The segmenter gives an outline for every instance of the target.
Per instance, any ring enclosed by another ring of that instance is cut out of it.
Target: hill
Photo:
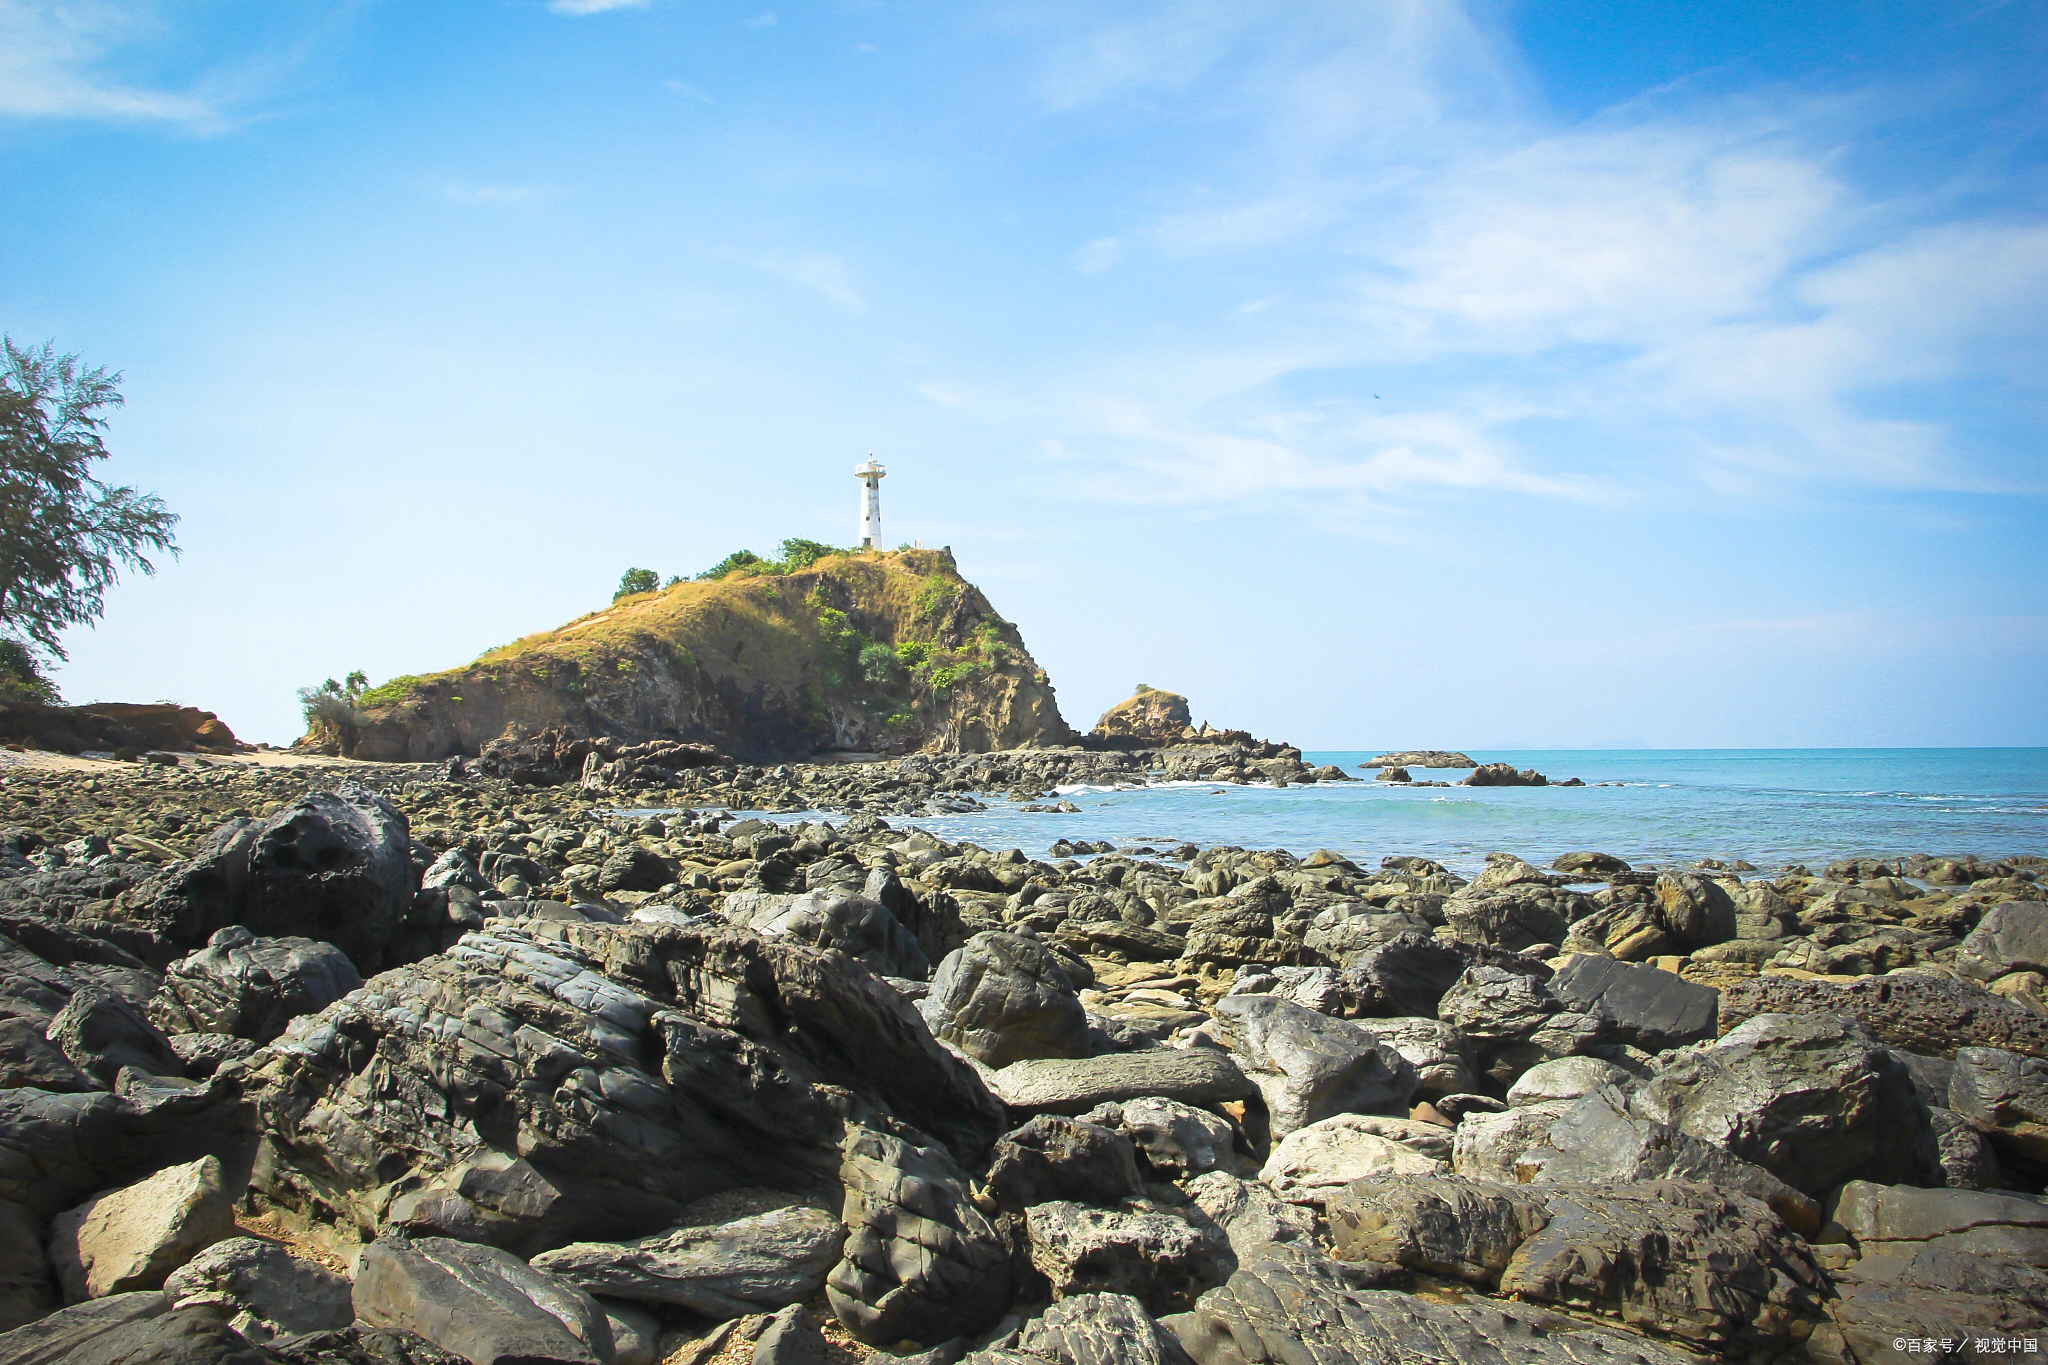
[[[393,680],[356,698],[354,718],[310,739],[349,756],[377,761],[423,761],[476,752],[495,737],[550,729],[635,741],[667,739],[706,744],[753,762],[788,761],[834,750],[893,753],[917,751],[977,752],[1071,742],[1073,735],[1059,714],[1052,687],[1012,625],[964,578],[948,550],[831,553],[791,572],[753,563],[711,581],[690,581],[616,600],[604,610],[493,650],[460,669]]]

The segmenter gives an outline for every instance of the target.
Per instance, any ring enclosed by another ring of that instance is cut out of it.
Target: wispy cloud
[[[679,80],[672,79],[664,82],[664,88],[671,93],[707,104],[716,104],[715,98],[696,86]]]
[[[758,30],[773,26],[778,22],[778,15],[773,11],[764,11],[745,21],[748,27]]]
[[[834,303],[853,312],[863,312],[867,306],[867,300],[853,282],[850,270],[843,258],[832,252],[790,257],[749,257],[747,262],[781,279],[813,289]]]
[[[1075,268],[1085,274],[1096,275],[1108,271],[1122,255],[1124,244],[1115,236],[1107,236],[1090,241],[1076,251],[1072,259]]]
[[[650,0],[548,0],[547,9],[553,13],[570,16],[583,16],[625,9],[640,9],[648,7]]]
[[[203,86],[181,92],[121,81],[102,69],[117,50],[162,29],[150,5],[109,0],[75,0],[71,3],[38,3],[34,0],[0,0],[0,115],[22,118],[62,118],[176,123],[198,132],[217,132],[226,122],[220,108],[223,91]]]

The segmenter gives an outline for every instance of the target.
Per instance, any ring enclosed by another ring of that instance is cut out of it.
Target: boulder
[[[1449,1169],[1442,1148],[1430,1155],[1390,1134],[1368,1116],[1339,1114],[1299,1129],[1277,1144],[1259,1176],[1279,1197],[1291,1203],[1320,1205],[1355,1181],[1382,1175],[1436,1175]]]
[[[2048,904],[2038,900],[2007,901],[1991,907],[1960,946],[1955,959],[1955,969],[1964,976],[1987,983],[2015,971],[2048,972]]]
[[[1549,1216],[1539,1191],[1442,1174],[1384,1174],[1363,1178],[1332,1194],[1324,1206],[1332,1244],[1340,1260],[1378,1263],[1494,1287],[1518,1248],[1546,1224]]]
[[[127,1067],[151,1075],[182,1076],[184,1067],[165,1035],[130,1001],[94,986],[80,986],[47,1026],[46,1037],[73,1066],[112,1089],[121,1070]]]
[[[1005,1239],[970,1199],[966,1181],[942,1146],[917,1146],[907,1137],[861,1129],[846,1141],[839,1176],[845,1192],[840,1219],[849,1232],[842,1258],[828,1275],[827,1294],[835,1314],[856,1337],[876,1345],[906,1339],[937,1343],[982,1329],[999,1317],[1010,1300],[1012,1263]]]
[[[1512,1184],[1517,1182],[1516,1165],[1526,1152],[1545,1143],[1552,1125],[1572,1108],[1573,1101],[1545,1101],[1493,1113],[1466,1113],[1454,1132],[1452,1168],[1458,1175]]]
[[[1275,1243],[1199,1301],[1193,1311],[1165,1322],[1198,1365],[1441,1365],[1448,1360],[1467,1365],[1689,1365],[1694,1357],[1641,1338],[1592,1328],[1550,1331],[1517,1305],[1430,1302],[1410,1294],[1362,1288],[1368,1276],[1295,1243]]]
[[[1132,1141],[1122,1133],[1096,1123],[1042,1113],[998,1141],[984,1185],[1000,1207],[1014,1211],[1057,1200],[1110,1205],[1144,1191]]]
[[[1949,1106],[1988,1138],[2001,1157],[2024,1164],[2048,1165],[2048,1061],[1991,1048],[1967,1047],[1958,1050],[1949,1088]]]
[[[1339,976],[1350,1003],[1350,1013],[1363,1016],[1436,1017],[1441,998],[1471,964],[1480,963],[1523,973],[1543,981],[1551,975],[1551,968],[1544,962],[1476,944],[1444,942],[1428,932],[1407,930],[1352,957]]]
[[[714,1225],[681,1227],[625,1242],[579,1242],[534,1256],[531,1265],[591,1295],[634,1302],[675,1305],[716,1321],[769,1311],[807,1300],[824,1286],[827,1273],[838,1260],[846,1235],[836,1216],[815,1207],[797,1204]]]
[[[2033,1266],[2048,1266],[2048,1200],[2011,1193],[1878,1185],[1872,1182],[1852,1181],[1845,1184],[1832,1202],[1832,1219],[1853,1240],[1864,1258],[1903,1252],[1911,1255],[1923,1246],[1936,1245],[1960,1253],[2013,1256]]]
[[[1122,1293],[1081,1293],[1060,1300],[998,1344],[1003,1359],[1055,1365],[1188,1365],[1188,1358],[1176,1339],[1153,1320],[1138,1300]],[[968,1358],[971,1365],[998,1360],[993,1352]]]
[[[233,1234],[233,1192],[229,1189],[221,1162],[212,1156],[165,1169],[133,1185],[100,1195],[52,1219],[49,1249],[51,1264],[68,1302],[160,1287],[167,1275],[205,1248]]]
[[[100,1090],[105,1087],[98,1077],[73,1064],[58,1045],[49,1041],[45,1033],[46,1021],[17,1017],[0,1017],[0,1089],[31,1087],[45,1092],[78,1093]]]
[[[1073,1059],[1038,1059],[1016,1062],[991,1074],[989,1088],[1014,1111],[1081,1115],[1101,1104],[1157,1096],[1204,1108],[1245,1099],[1259,1091],[1227,1053],[1207,1048],[1160,1049]]]
[[[212,1304],[219,1309],[238,1333],[252,1341],[267,1342],[279,1337],[344,1329],[354,1320],[350,1281],[309,1260],[294,1257],[278,1244],[250,1237],[229,1237],[204,1249],[165,1279],[162,1290],[175,1308]]]
[[[1548,989],[1568,1007],[1597,1014],[1613,1023],[1617,1040],[1655,1053],[1715,1037],[1720,995],[1713,988],[1696,984],[1649,964],[1631,964],[1589,954],[1575,956],[1549,980]]]
[[[499,1249],[437,1238],[413,1239],[388,1235],[372,1243],[362,1254],[352,1292],[355,1316],[367,1325],[411,1332],[478,1365],[511,1365],[527,1361],[564,1365],[613,1365],[613,1348],[605,1315],[588,1295]]]
[[[954,1044],[987,1065],[1000,1068],[1026,1059],[1086,1057],[1089,1049],[1087,1016],[1064,969],[1046,946],[1030,936],[1000,932],[974,934],[965,946],[948,955],[933,977],[930,992],[919,1006],[934,1035]]]
[[[251,1108],[237,1094],[207,1086],[183,1085],[156,1093],[131,1083],[138,1072],[123,1073],[131,1082],[121,1093],[56,1094],[28,1088],[0,1089],[0,1201],[17,1202],[45,1218],[74,1205],[93,1191],[129,1184],[165,1166],[191,1162],[210,1154],[244,1159],[253,1140]]]
[[[785,935],[820,949],[836,949],[857,960],[877,975],[922,980],[930,975],[930,965],[915,936],[880,902],[840,887],[823,887],[790,898],[762,896],[763,901],[780,902],[767,913],[743,919],[727,912],[735,924],[768,936]]]
[[[1539,1189],[1547,1219],[1516,1251],[1499,1279],[1499,1293],[1522,1300],[1614,1314],[1698,1349],[1728,1356],[1768,1358],[1804,1340],[1822,1314],[1829,1285],[1810,1248],[1760,1202],[1695,1182],[1662,1180],[1643,1183],[1548,1185]]]
[[[0,1360],[10,1365],[162,1365],[272,1365],[279,1359],[241,1337],[211,1306],[168,1310],[158,1292],[140,1292],[83,1304],[0,1337]],[[129,1309],[123,1300],[154,1299],[156,1304]],[[102,1305],[119,1305],[119,1312],[93,1312]]]
[[[1214,1224],[1197,1225],[1182,1217],[1135,1202],[1111,1209],[1059,1201],[1036,1205],[1025,1213],[1032,1266],[1050,1282],[1055,1299],[1090,1293],[1126,1294],[1155,1314],[1184,1310],[1200,1294],[1223,1281],[1228,1275],[1229,1242]]]
[[[1632,1113],[1671,1126],[1765,1168],[1789,1185],[1816,1199],[1847,1179],[1875,1179],[1882,1183],[1930,1184],[1940,1178],[1939,1155],[1929,1115],[1905,1066],[1858,1023],[1840,1016],[1757,1015],[1710,1047],[1674,1055],[1630,1101]]]
[[[1336,1015],[1344,1012],[1344,991],[1336,970],[1326,966],[1301,967],[1284,966],[1267,969],[1249,968],[1237,972],[1228,994],[1268,994],[1325,1014]],[[1317,947],[1310,932],[1311,947]]]
[[[1471,1092],[1479,1083],[1470,1065],[1465,1041],[1455,1028],[1433,1017],[1373,1017],[1368,1026],[1383,1044],[1392,1045],[1417,1071],[1416,1097],[1424,1099]]]
[[[1459,785],[1481,787],[1545,786],[1549,783],[1546,777],[1532,769],[1516,770],[1508,763],[1489,763],[1479,765]]]
[[[216,931],[205,948],[167,966],[163,987],[149,1008],[153,1020],[169,1034],[230,1034],[262,1045],[277,1037],[292,1018],[320,1010],[363,984],[352,962],[335,946],[303,938],[261,939],[238,924]]]
[[[1524,1071],[1541,1062],[1572,1055],[1583,1055],[1612,1043],[1615,1028],[1605,1017],[1585,1011],[1569,1010],[1536,978],[1491,966],[1479,965],[1469,968],[1439,1002],[1439,1017],[1453,1028],[1469,1050],[1476,1071],[1504,1089]]]
[[[1544,884],[1520,884],[1491,892],[1472,887],[1447,899],[1442,910],[1455,940],[1493,947],[1514,953],[1542,944],[1557,945],[1565,942],[1571,921],[1584,912],[1585,898],[1577,893],[1559,890]]]
[[[1566,1057],[1538,1064],[1520,1076],[1508,1090],[1506,1099],[1509,1106],[1513,1107],[1549,1101],[1574,1101],[1606,1085],[1628,1087],[1636,1079],[1631,1073],[1612,1063],[1591,1057]]]
[[[1415,1089],[1416,1070],[1396,1049],[1382,1044],[1368,1029],[1270,996],[1226,996],[1215,1005],[1215,1016],[1230,1032],[1230,1051],[1265,1098],[1272,1134],[1276,1139],[1332,1114],[1348,1112],[1406,1114]]]
[[[1687,872],[1659,874],[1654,886],[1654,893],[1662,909],[1662,920],[1677,951],[1683,952],[1720,943],[1736,937],[1738,907],[1726,889],[1711,879]]]
[[[46,1230],[42,1219],[21,1204],[0,1201],[0,1334],[48,1314],[55,1305],[45,1246]]]
[[[1083,1116],[1085,1121],[1120,1133],[1131,1142],[1144,1169],[1156,1178],[1178,1179],[1219,1168],[1229,1161],[1237,1138],[1236,1128],[1225,1118],[1177,1101],[1155,1097],[1143,1097],[1097,1107]]]
[[[673,880],[668,865],[659,855],[648,849],[633,845],[614,848],[599,865],[597,885],[601,892],[655,892]]]
[[[1617,857],[1604,853],[1589,851],[1563,853],[1553,860],[1551,867],[1558,872],[1605,874],[1630,872],[1630,864]]]
[[[1542,1143],[1524,1152],[1512,1165],[1515,1179],[1526,1182],[1642,1182],[1666,1179],[1693,1181],[1747,1196],[1768,1205],[1786,1224],[1806,1237],[1816,1236],[1822,1227],[1820,1204],[1760,1167],[1686,1133],[1630,1114],[1621,1091],[1603,1086],[1582,1097],[1550,1125]]]
[[[1986,1136],[1964,1117],[1947,1107],[1930,1107],[1946,1186],[1954,1189],[1977,1190],[2001,1188],[2007,1183],[1995,1152]]]
[[[1932,1244],[1912,1252],[1910,1243],[1900,1243],[1898,1253],[1857,1259],[1833,1274],[1838,1297],[1828,1306],[1835,1322],[1814,1332],[1806,1353],[1817,1361],[1872,1362],[1886,1359],[1902,1339],[1939,1349],[1943,1340],[1958,1344],[1945,1349],[1964,1355],[1976,1341],[2039,1340],[2043,1328],[2048,1328],[2048,1274],[2013,1257],[1960,1252]]]
[[[1979,984],[1914,971],[1847,982],[1804,980],[1781,976],[1755,976],[1734,983],[1723,989],[1718,1026],[1725,1032],[1762,1013],[1827,1013],[1851,1016],[1886,1044],[1929,1056],[1952,1058],[1959,1047],[1976,1046],[1996,1048],[2029,1056],[2048,1057],[2048,1017],[1992,993]]]
[[[1224,1231],[1233,1257],[1239,1264],[1250,1262],[1264,1246],[1275,1241],[1310,1241],[1316,1232],[1316,1218],[1311,1209],[1282,1200],[1263,1181],[1249,1180],[1217,1169],[1189,1179],[1183,1188],[1192,1204]]]

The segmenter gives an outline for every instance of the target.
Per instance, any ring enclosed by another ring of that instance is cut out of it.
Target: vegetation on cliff
[[[582,734],[701,742],[757,760],[799,758],[822,751],[988,750],[1068,741],[1050,686],[1017,632],[959,572],[948,551],[856,552],[789,540],[781,562],[732,556],[706,577],[619,596],[604,610],[492,650],[461,669],[391,680],[352,697],[350,725],[310,732],[307,741],[364,758],[392,761],[471,753],[508,730],[558,726]]]

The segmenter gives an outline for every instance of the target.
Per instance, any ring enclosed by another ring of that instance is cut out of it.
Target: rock
[[[1439,1017],[1454,1028],[1473,1054],[1475,1068],[1501,1088],[1510,1085],[1524,1071],[1541,1062],[1566,1056],[1581,1055],[1610,1044],[1615,1027],[1601,1015],[1567,1009],[1542,983],[1528,976],[1487,965],[1471,966],[1439,1003]]]
[[[1258,1091],[1228,1054],[1207,1048],[1183,1050],[1163,1049],[1072,1059],[1039,1059],[1016,1062],[991,1074],[990,1089],[1014,1111],[1080,1115],[1101,1104],[1150,1097],[1165,1098],[1196,1106],[1212,1106],[1248,1098]]]
[[[1497,948],[1513,954],[1541,944],[1563,944],[1584,897],[1547,886],[1523,884],[1492,892],[1473,887],[1454,895],[1444,903],[1443,912],[1454,939],[1461,942]]]
[[[1374,1262],[1494,1287],[1517,1249],[1547,1223],[1549,1216],[1540,1193],[1489,1181],[1442,1175],[1384,1174],[1363,1178],[1331,1194],[1324,1207],[1332,1244],[1340,1260]]]
[[[1226,996],[1215,1004],[1215,1017],[1230,1030],[1232,1055],[1263,1095],[1275,1139],[1332,1114],[1347,1112],[1406,1114],[1415,1089],[1415,1069],[1395,1048],[1383,1045],[1369,1030],[1271,996]]]
[[[1936,1245],[1962,1253],[2015,1256],[2033,1266],[2048,1266],[2048,1200],[2007,1193],[1878,1185],[1872,1182],[1852,1181],[1844,1185],[1833,1202],[1832,1219],[1856,1244],[1865,1258],[1907,1250],[1896,1244]]]
[[[729,915],[737,925],[768,935],[784,935],[822,949],[836,949],[857,960],[877,975],[921,980],[930,975],[930,965],[913,934],[880,902],[838,887],[824,887],[790,898],[765,897],[761,899],[782,902],[767,913],[744,919]]]
[[[964,947],[948,955],[933,977],[930,992],[920,1007],[935,1036],[952,1043],[989,1066],[1001,1068],[1026,1059],[1086,1057],[1088,1050],[1087,1016],[1060,962],[1037,939],[1012,933],[985,932],[974,935]]]
[[[1662,919],[1676,949],[1682,951],[1710,946],[1735,938],[1737,930],[1737,906],[1727,891],[1716,882],[1693,873],[1659,874],[1653,891],[1662,909]]]
[[[1229,994],[1268,994],[1325,1014],[1335,1015],[1343,1013],[1344,991],[1336,970],[1325,966],[1308,967],[1283,966],[1265,970],[1247,968],[1237,973]],[[1315,935],[1312,930],[1308,938],[1309,946],[1324,951],[1315,941]],[[1362,919],[1387,917],[1354,917]]]
[[[2039,1338],[2041,1329],[2048,1326],[2048,1273],[2010,1257],[1963,1253],[1932,1245],[1908,1255],[1910,1244],[1899,1244],[1901,1252],[1853,1261],[1833,1276],[1839,1297],[1829,1305],[1835,1324],[1815,1331],[1806,1352],[1815,1360],[1878,1361],[1902,1339],[1956,1343],[1947,1349],[1963,1355],[1977,1341]]]
[[[1467,1113],[1459,1122],[1454,1135],[1452,1169],[1459,1175],[1513,1184],[1517,1182],[1516,1164],[1527,1151],[1546,1142],[1551,1126],[1571,1109],[1572,1101],[1547,1101],[1510,1109],[1497,1113]]]
[[[1961,975],[1985,982],[2018,971],[2048,972],[2048,904],[2038,900],[2008,901],[1991,907],[1959,947],[1954,966]]]
[[[846,1145],[839,1176],[846,1193],[840,1221],[850,1230],[841,1259],[828,1276],[828,1293],[834,1312],[854,1335],[869,1343],[889,1343],[905,1339],[939,1342],[980,1330],[1000,1316],[1010,1300],[1011,1258],[1003,1238],[969,1199],[965,1182],[942,1146],[917,1146],[905,1138],[868,1130],[855,1134]]]
[[[1261,1181],[1247,1180],[1220,1169],[1201,1174],[1186,1182],[1185,1190],[1191,1202],[1224,1231],[1234,1258],[1241,1264],[1251,1261],[1264,1246],[1275,1241],[1311,1241],[1316,1229],[1316,1217],[1310,1209],[1283,1200]]]
[[[1654,1053],[1715,1037],[1720,993],[1648,964],[1631,964],[1591,955],[1574,956],[1547,984],[1551,993],[1570,1007],[1597,1014],[1613,1022],[1618,1040]]]
[[[1666,1180],[1645,1183],[1550,1185],[1540,1190],[1548,1220],[1519,1247],[1500,1277],[1499,1293],[1521,1299],[1609,1313],[1681,1340],[1692,1347],[1738,1357],[1775,1354],[1803,1340],[1823,1314],[1821,1303],[1830,1286],[1808,1247],[1759,1202],[1691,1182]]]
[[[150,1015],[160,1027],[172,1034],[226,1034],[265,1044],[279,1035],[291,1018],[315,1012],[363,984],[354,966],[336,946],[303,938],[260,939],[240,925],[217,930],[204,949],[168,965],[162,990],[151,1004]]]
[[[1351,1002],[1351,1012],[1361,1016],[1436,1017],[1441,998],[1470,965],[1477,963],[1499,967],[1546,981],[1552,969],[1541,961],[1475,944],[1444,942],[1425,932],[1403,932],[1352,957],[1339,978]]]
[[[752,1365],[828,1365],[830,1358],[825,1340],[801,1303],[793,1303],[776,1313],[757,1340],[752,1356]]]
[[[1427,1099],[1473,1091],[1478,1082],[1468,1062],[1464,1040],[1453,1027],[1435,1018],[1395,1018],[1373,1018],[1368,1025],[1382,1043],[1393,1046],[1417,1071],[1416,1097]]]
[[[660,856],[647,849],[636,846],[615,848],[600,864],[597,885],[604,892],[630,891],[645,892],[657,891],[672,879],[667,865]]]
[[[1643,1182],[1667,1179],[1689,1180],[1745,1195],[1769,1206],[1786,1224],[1808,1238],[1818,1234],[1822,1225],[1820,1204],[1759,1166],[1690,1135],[1628,1113],[1621,1091],[1602,1087],[1586,1094],[1550,1125],[1542,1142],[1514,1160],[1513,1177],[1522,1182]]]
[[[807,1300],[823,1288],[828,1272],[837,1261],[847,1234],[833,1213],[798,1204],[715,1225],[684,1226],[625,1242],[579,1242],[534,1256],[531,1265],[593,1296],[637,1302],[675,1305],[716,1321],[769,1311]]]
[[[1166,1322],[1198,1365],[1441,1365],[1448,1360],[1464,1365],[1679,1365],[1693,1358],[1639,1337],[1590,1329],[1550,1331],[1538,1326],[1525,1309],[1469,1302],[1448,1304],[1426,1301],[1410,1294],[1360,1288],[1363,1278],[1357,1270],[1290,1243],[1274,1243],[1253,1264],[1241,1267],[1224,1286],[1204,1296],[1191,1313]]]
[[[1032,1362],[1046,1361],[1051,1365],[1189,1365],[1178,1340],[1155,1323],[1138,1300],[1124,1294],[1084,1293],[1061,1299],[1017,1331],[1005,1350]],[[969,1357],[978,1365],[983,1357]]]
[[[1144,1097],[1096,1107],[1083,1116],[1084,1121],[1114,1130],[1129,1139],[1146,1170],[1158,1179],[1179,1179],[1221,1167],[1229,1160],[1237,1139],[1234,1125],[1219,1116],[1170,1099]]]
[[[1509,763],[1491,763],[1479,765],[1459,785],[1478,787],[1525,786],[1548,786],[1548,778],[1532,769],[1516,770]]]
[[[984,1184],[1000,1206],[1013,1211],[1056,1200],[1110,1205],[1144,1191],[1132,1142],[1123,1134],[1096,1123],[1042,1113],[998,1142]]]
[[[1949,1089],[1949,1106],[1986,1136],[2002,1157],[2023,1163],[2048,1165],[2048,1061],[1991,1048],[1968,1047],[1958,1049]],[[1903,1181],[1882,1183],[1926,1183]]]
[[[372,1243],[362,1254],[353,1288],[355,1315],[366,1325],[413,1332],[439,1347],[482,1365],[530,1361],[580,1365],[612,1365],[613,1350],[605,1315],[587,1295],[499,1249],[438,1238],[410,1239],[388,1235]]]
[[[1032,1266],[1050,1281],[1055,1299],[1086,1293],[1128,1294],[1155,1314],[1184,1310],[1201,1293],[1226,1279],[1228,1243],[1219,1228],[1198,1226],[1182,1218],[1133,1203],[1112,1210],[1058,1200],[1033,1207],[1025,1214]]]
[[[204,1249],[165,1279],[162,1292],[178,1308],[209,1304],[216,1306],[242,1336],[257,1342],[304,1333],[338,1330],[348,1327],[354,1317],[350,1281],[313,1262],[295,1257],[274,1243],[250,1237],[229,1237]]]
[[[1625,873],[1631,870],[1630,865],[1618,857],[1600,852],[1583,851],[1560,854],[1550,865],[1558,872]]]
[[[1389,766],[1381,769],[1375,777],[1374,781],[1394,783],[1412,783],[1412,776],[1406,767],[1400,766]]]
[[[0,1333],[0,1361],[8,1365],[60,1365],[93,1340],[111,1332],[160,1317],[170,1311],[170,1303],[160,1292],[151,1290],[120,1294],[67,1307],[26,1325]],[[136,1365],[140,1365],[150,1357],[136,1357]]]
[[[220,1160],[210,1156],[187,1164],[167,1168],[133,1185],[98,1196],[52,1220],[49,1252],[52,1266],[68,1302],[160,1287],[168,1274],[203,1249],[233,1233],[233,1201]]]
[[[1510,1107],[1550,1101],[1575,1101],[1605,1085],[1629,1086],[1635,1080],[1634,1076],[1619,1066],[1593,1057],[1566,1057],[1538,1064],[1520,1076],[1508,1090],[1506,1098]]]
[[[74,1205],[93,1191],[128,1184],[166,1166],[199,1159],[202,1155],[244,1153],[252,1138],[250,1109],[238,1096],[205,1086],[185,1087],[157,1095],[130,1084],[123,1093],[55,1094],[26,1088],[0,1089],[0,1200],[18,1202],[44,1218]]]
[[[1477,764],[1462,752],[1424,750],[1420,751],[1402,751],[1385,753],[1358,765],[1362,769],[1400,765],[1430,768],[1475,768]]]
[[[1839,1016],[1759,1015],[1735,1029],[1711,1047],[1676,1055],[1630,1100],[1632,1113],[1676,1128],[1761,1166],[1795,1189],[1816,1198],[1848,1179],[1875,1179],[1882,1183],[1927,1184],[1939,1179],[1939,1157],[1930,1119],[1905,1066],[1856,1022]]]
[[[90,1074],[110,1089],[123,1067],[153,1075],[182,1076],[184,1067],[167,1039],[134,1004],[117,995],[92,986],[80,986],[47,1026],[46,1036],[79,1071]]]
[[[0,1334],[48,1314],[55,1305],[45,1248],[45,1230],[42,1219],[20,1204],[0,1201]]]
[[[1339,1114],[1299,1129],[1278,1143],[1259,1175],[1279,1197],[1293,1203],[1319,1205],[1355,1181],[1381,1175],[1430,1175],[1445,1172],[1448,1163],[1377,1131],[1367,1116]]]
[[[84,1305],[0,1337],[0,1359],[11,1365],[37,1365],[60,1361],[67,1365],[222,1365],[270,1365],[277,1359],[245,1340],[210,1307],[139,1313],[117,1322],[70,1317],[95,1305]],[[28,1340],[16,1351],[7,1338],[34,1332],[67,1317],[71,1320],[54,1329],[63,1334],[61,1347],[47,1340]],[[144,1294],[118,1296],[122,1299],[143,1298]],[[146,1297],[161,1301],[161,1294],[149,1293]]]
[[[1728,1031],[1759,1014],[1819,1012],[1852,1016],[1885,1043],[1917,1053],[1947,1058],[1964,1046],[1992,1047],[2029,1056],[2048,1057],[2048,1018],[1996,995],[1976,983],[1911,972],[1846,982],[1802,980],[1778,976],[1757,976],[1735,983],[1722,991],[1719,1027]]]
[[[256,1050],[257,1044],[251,1040],[226,1034],[198,1033],[173,1033],[169,1037],[170,1046],[184,1067],[186,1076],[193,1079],[204,1079],[212,1076],[226,1063],[245,1059]]]
[[[1944,1106],[1929,1107],[1937,1139],[1945,1186],[1956,1189],[1977,1190],[2001,1188],[2006,1181],[1994,1150],[1986,1137],[1963,1116]]]
[[[599,1306],[605,1315],[614,1347],[615,1365],[656,1365],[660,1357],[659,1344],[662,1329],[660,1320],[647,1311],[621,1303],[598,1300]]]

